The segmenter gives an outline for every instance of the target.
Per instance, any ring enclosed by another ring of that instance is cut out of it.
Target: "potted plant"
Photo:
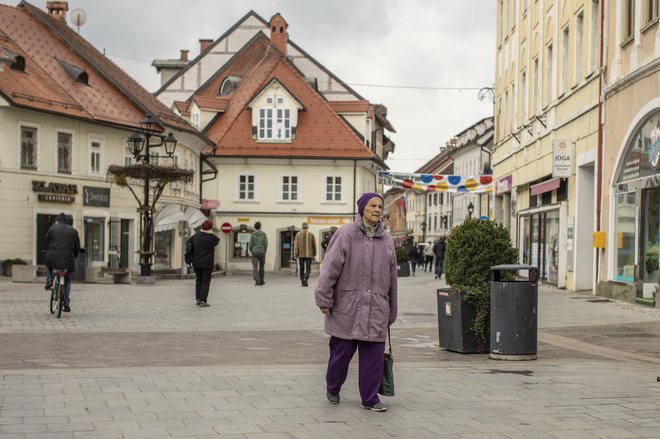
[[[407,252],[404,247],[397,247],[395,255],[396,255],[397,267],[398,267],[397,272],[397,277],[406,277],[410,276],[409,256]]]
[[[11,277],[12,275],[12,266],[15,265],[27,265],[27,262],[19,258],[16,258],[12,259],[6,259],[2,261],[3,271],[5,276]]]
[[[490,306],[490,268],[497,265],[517,263],[518,252],[511,243],[508,230],[493,221],[476,219],[467,219],[464,223],[452,229],[447,240],[444,264],[448,288],[438,290],[438,317],[440,346],[449,350],[465,353],[485,351],[489,344]]]

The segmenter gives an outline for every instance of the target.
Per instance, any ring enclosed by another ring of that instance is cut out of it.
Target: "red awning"
[[[538,184],[532,185],[530,188],[530,192],[531,196],[540,194],[554,190],[560,187],[560,178],[558,177],[543,182]]]

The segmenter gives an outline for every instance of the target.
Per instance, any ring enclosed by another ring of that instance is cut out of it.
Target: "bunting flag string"
[[[446,175],[438,174],[421,174],[401,173],[385,171],[379,171],[378,175],[383,184],[395,187],[423,192],[477,193],[487,193],[493,191],[493,177],[489,174],[483,174],[475,176]]]

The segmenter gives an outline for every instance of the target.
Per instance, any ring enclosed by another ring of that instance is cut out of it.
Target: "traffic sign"
[[[221,225],[220,230],[224,233],[230,233],[232,230],[232,226],[230,223],[226,222]]]

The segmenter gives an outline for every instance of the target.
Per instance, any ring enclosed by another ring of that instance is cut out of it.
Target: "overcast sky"
[[[388,134],[397,146],[387,163],[393,171],[412,172],[436,155],[451,137],[493,112],[492,102],[477,100],[478,88],[494,84],[495,40],[495,1],[490,0],[139,0],[69,0],[69,10],[84,9],[88,19],[79,33],[152,92],[160,86],[159,78],[150,62],[156,58],[178,58],[180,49],[190,49],[190,59],[199,55],[199,38],[216,39],[252,9],[266,20],[279,12],[289,24],[289,38],[372,103],[382,103],[388,107],[388,117],[397,132]],[[45,8],[46,0],[33,0],[33,4]],[[442,90],[433,88],[458,88],[463,90]],[[378,87],[357,84],[385,85],[390,87]]]

